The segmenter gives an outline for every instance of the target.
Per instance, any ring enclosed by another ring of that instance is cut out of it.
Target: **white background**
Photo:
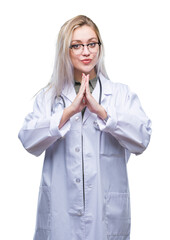
[[[93,0],[79,1],[25,0],[5,0],[0,2],[0,96],[1,123],[0,137],[1,141],[0,174],[0,238],[4,240],[8,239],[29,240],[33,238],[39,185],[43,160],[43,155],[37,158],[27,153],[23,148],[17,137],[18,132],[22,125],[25,115],[32,110],[33,98],[34,94],[49,81],[52,73],[57,35],[62,24],[67,20],[79,14],[84,14],[90,17],[99,27],[105,45],[106,53],[105,61],[108,74],[112,81],[128,84],[133,91],[137,93],[145,111],[152,121],[153,132],[150,144],[147,150],[141,156],[132,156],[128,164],[129,180],[130,184],[132,219],[131,240],[170,239],[170,233],[169,229],[170,223],[170,158],[169,154],[170,136],[170,89],[168,83],[170,79],[170,12],[169,1],[161,0],[139,0],[100,1]]]

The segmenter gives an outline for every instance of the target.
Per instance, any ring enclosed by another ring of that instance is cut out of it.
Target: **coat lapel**
[[[63,90],[62,91],[62,95],[66,98],[71,102],[73,102],[76,96],[76,94],[73,84],[70,86],[65,86]]]

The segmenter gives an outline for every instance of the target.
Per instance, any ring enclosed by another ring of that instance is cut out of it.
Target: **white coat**
[[[132,93],[127,86],[119,83],[113,83],[100,74],[102,86],[102,99],[101,104],[105,109],[109,117],[106,123],[95,114],[86,109],[83,119],[80,112],[70,118],[64,126],[59,131],[58,127],[63,111],[63,104],[62,100],[54,102],[52,108],[52,91],[42,91],[36,98],[33,111],[25,119],[24,124],[19,133],[19,137],[25,148],[31,153],[38,156],[46,150],[39,193],[36,227],[34,240],[130,240],[130,224],[131,220],[130,211],[130,201],[127,172],[127,162],[131,153],[139,154],[143,152],[149,143],[151,131],[150,125],[150,121],[143,111],[138,98],[136,94]],[[70,105],[76,96],[73,85],[69,93],[64,89],[62,93],[66,106]],[[98,81],[92,95],[98,102],[100,89]]]

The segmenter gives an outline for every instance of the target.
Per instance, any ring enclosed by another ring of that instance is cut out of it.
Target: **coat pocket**
[[[51,195],[50,188],[46,186],[41,186],[39,190],[38,205],[37,214],[36,229],[40,229],[49,230],[51,229]]]
[[[106,212],[105,219],[107,227],[107,235],[110,236],[128,236],[130,233],[130,224],[131,220],[130,215],[130,200],[129,193],[120,193],[110,192],[106,195],[105,200],[106,198],[105,214]],[[123,240],[127,238],[121,238]]]
[[[100,150],[100,154],[105,156],[108,157],[113,156],[117,157],[121,157],[124,158],[124,149],[115,138],[116,137],[114,137],[109,133],[105,132],[101,132],[101,141]]]

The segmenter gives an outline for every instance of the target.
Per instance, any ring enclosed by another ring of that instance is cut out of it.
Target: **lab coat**
[[[130,212],[130,200],[127,171],[127,163],[131,153],[140,154],[145,150],[149,142],[151,133],[151,122],[145,114],[143,110],[136,94],[132,93],[126,85],[112,82],[100,74],[102,89],[102,93],[101,104],[107,112],[109,118],[106,122],[99,118],[96,114],[92,113],[86,108],[83,119],[80,112],[71,117],[59,131],[58,127],[63,113],[63,102],[61,98],[52,98],[52,89],[42,91],[37,95],[34,106],[33,112],[26,117],[22,128],[19,133],[19,137],[26,150],[37,157],[45,151],[45,156],[40,187],[39,190],[36,225],[34,240],[130,240],[130,234],[131,217]],[[62,94],[66,107],[68,107],[76,97],[74,86],[70,88],[64,87]],[[99,100],[100,88],[98,81],[92,94],[97,101]]]

